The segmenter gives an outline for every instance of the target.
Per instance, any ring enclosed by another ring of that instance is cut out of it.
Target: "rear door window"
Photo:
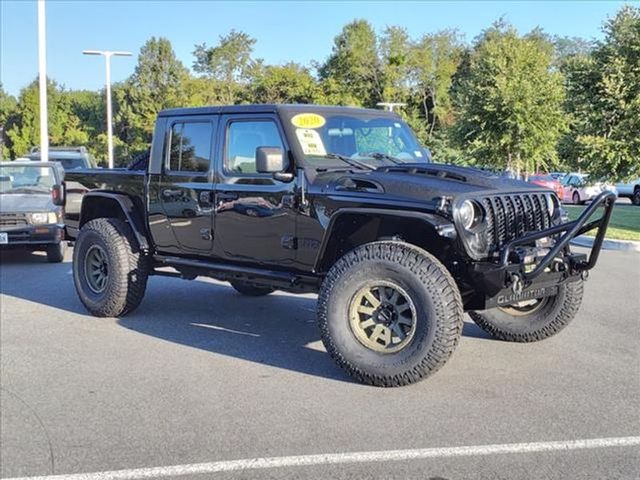
[[[168,169],[173,172],[208,172],[210,167],[211,159],[211,150],[213,127],[210,122],[178,122],[173,124],[171,129],[168,160]]]

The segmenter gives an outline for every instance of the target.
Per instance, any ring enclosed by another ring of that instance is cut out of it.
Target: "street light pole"
[[[113,146],[113,137],[112,128],[113,124],[112,115],[111,84],[111,56],[132,56],[131,52],[117,51],[84,50],[82,54],[89,55],[101,55],[105,57],[105,64],[106,78],[105,82],[106,94],[107,126],[108,148],[108,169],[114,169]]]
[[[45,0],[38,0],[37,9],[38,17],[38,61],[39,83],[39,98],[40,147],[40,157],[42,161],[49,161],[48,117],[47,96],[46,52],[46,13]]]

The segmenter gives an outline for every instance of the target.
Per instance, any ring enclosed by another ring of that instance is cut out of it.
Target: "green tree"
[[[342,99],[350,102],[369,107],[375,107],[376,103],[382,100],[383,89],[382,72],[378,52],[378,42],[375,32],[370,24],[364,20],[355,20],[344,27],[341,32],[335,39],[331,55],[319,68],[320,79],[326,84],[324,88],[327,98],[336,98],[336,87],[343,91]]]
[[[568,95],[566,105],[571,117],[571,130],[563,145],[562,153],[571,165],[589,172],[596,177],[626,178],[640,175],[640,8],[625,6],[612,18],[605,22],[603,29],[606,37],[596,45],[589,55],[576,55],[563,65]]]
[[[406,103],[410,97],[409,85],[411,53],[412,45],[407,30],[401,27],[393,26],[386,28],[380,39],[379,56],[380,54],[382,86],[381,99],[386,102],[401,103]]]
[[[446,129],[450,128],[454,122],[455,118],[451,95],[451,90],[453,79],[462,60],[463,50],[462,43],[457,32],[452,30],[448,30],[431,34],[426,34],[411,46],[408,75],[410,84],[410,94],[409,108],[413,113],[414,118],[421,120],[422,124],[416,127],[419,135],[426,144],[442,142],[447,135]]]
[[[7,133],[10,155],[16,157],[27,154],[32,146],[36,146],[40,144],[39,105],[39,86],[37,78],[27,87],[20,92],[16,109],[19,114],[14,116],[7,124]],[[88,139],[88,134],[77,115],[73,112],[71,102],[66,92],[52,80],[47,80],[48,128],[49,142],[52,146],[67,145],[85,145]]]
[[[256,103],[313,103],[319,98],[320,94],[319,89],[314,78],[310,74],[309,70],[295,63],[290,63],[282,66],[266,66],[258,76],[253,80],[250,95],[250,101]]]
[[[9,146],[7,145],[8,139],[6,132],[11,119],[17,114],[17,102],[15,98],[7,93],[4,89],[1,82],[0,85],[0,160],[8,158],[10,154]]]
[[[461,144],[476,163],[511,169],[517,171],[532,172],[556,163],[556,146],[561,135],[566,129],[566,120],[563,110],[564,92],[562,76],[552,66],[554,55],[553,45],[536,32],[529,36],[520,37],[513,27],[503,22],[499,22],[482,34],[476,42],[462,71],[455,90],[459,119],[456,130]]]
[[[176,56],[168,39],[152,37],[142,46],[134,72],[125,82],[113,86],[112,91],[114,102],[114,131],[126,147],[117,150],[123,158],[116,158],[117,164],[124,164],[134,155],[148,148],[157,115],[162,109],[184,106],[186,102],[185,85],[190,77],[188,71]]]
[[[194,71],[205,75],[210,79],[215,81],[214,85],[222,88],[220,96],[223,103],[228,104],[236,103],[240,98],[243,88],[261,67],[262,61],[253,59],[252,55],[256,40],[244,32],[232,30],[227,35],[219,37],[218,45],[209,48],[205,43],[195,46],[194,54],[195,58],[193,66]]]

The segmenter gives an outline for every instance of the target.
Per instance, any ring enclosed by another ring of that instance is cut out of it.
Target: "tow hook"
[[[589,270],[583,270],[580,275],[582,281],[587,281],[589,277]]]
[[[522,293],[524,286],[523,282],[519,275],[515,274],[514,273],[511,277],[512,284],[511,287],[514,294],[519,295]]]

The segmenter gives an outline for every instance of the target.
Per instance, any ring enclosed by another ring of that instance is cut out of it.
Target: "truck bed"
[[[146,172],[141,170],[117,169],[80,169],[70,170],[65,173],[66,200],[65,211],[65,224],[72,231],[78,228],[81,205],[83,196],[90,191],[100,191],[129,195],[135,204],[144,205],[146,181]]]

